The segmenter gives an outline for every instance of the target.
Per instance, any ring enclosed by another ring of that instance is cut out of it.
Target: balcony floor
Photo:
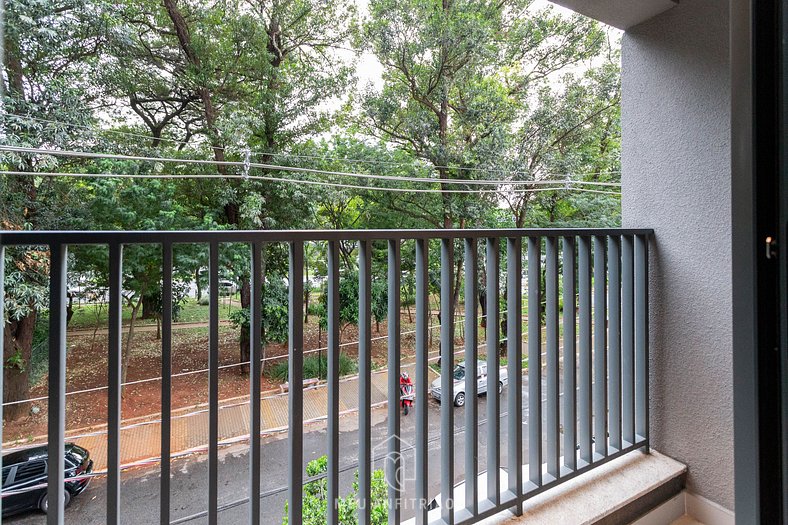
[[[525,502],[523,517],[514,517],[508,511],[481,523],[487,525],[500,524],[513,525],[519,523],[531,525],[552,525],[559,523],[568,525],[589,523],[609,525],[632,522],[645,512],[679,493],[683,489],[686,466],[656,451],[649,454],[636,451],[612,461]],[[700,523],[685,516],[674,523],[681,525],[693,525]],[[685,517],[691,521],[682,521]]]

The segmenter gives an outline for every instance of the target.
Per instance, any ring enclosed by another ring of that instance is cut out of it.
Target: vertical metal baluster
[[[606,250],[604,237],[594,236],[593,240],[594,254],[594,302],[593,306],[594,324],[594,348],[593,352],[594,374],[593,399],[595,452],[602,457],[607,455],[607,327],[606,284],[607,277],[606,266]]]
[[[621,260],[619,236],[611,235],[608,239],[608,307],[609,314],[608,335],[609,340],[608,349],[608,389],[610,448],[614,451],[621,450],[621,313],[621,278],[620,266]]]
[[[217,525],[218,521],[218,423],[219,413],[218,409],[219,397],[218,381],[219,369],[219,344],[218,339],[219,317],[219,308],[218,304],[219,286],[218,268],[219,262],[219,243],[215,241],[209,244],[209,357],[208,361],[209,403],[208,462],[209,489],[208,500],[208,525]]]
[[[478,369],[478,347],[477,300],[478,296],[477,273],[478,269],[477,254],[477,241],[471,237],[464,240],[465,288],[465,403],[465,496],[466,508],[474,517],[478,512],[478,447],[477,436],[478,414],[477,383]]]
[[[262,310],[264,287],[263,250],[263,244],[255,241],[251,246],[251,270],[250,335],[250,432],[250,490],[249,494],[250,502],[249,508],[251,525],[259,525],[260,521],[261,461],[261,444],[260,440],[261,424],[261,381],[262,365],[261,361],[262,347]]]
[[[170,462],[171,448],[171,390],[172,362],[171,358],[172,342],[172,283],[173,261],[173,248],[171,243],[165,242],[162,246],[162,314],[161,331],[162,351],[161,416],[160,455],[161,459],[160,498],[160,525],[170,525],[170,484],[171,466]]]
[[[541,239],[537,237],[528,237],[528,371],[529,393],[529,412],[528,416],[529,432],[529,481],[537,487],[542,486],[542,431],[541,398],[541,326],[540,318],[541,306]]]
[[[3,302],[0,306],[0,318],[5,322],[5,268],[5,264],[4,260],[5,254],[5,247],[0,241],[0,298],[3,298]],[[4,391],[4,374],[0,372],[0,421],[3,421],[3,411],[2,394]],[[2,447],[3,439],[2,424],[0,424],[0,472],[2,469]],[[4,328],[0,332],[0,348],[4,348]],[[2,499],[0,496],[0,516],[2,515]],[[0,522],[2,521],[2,518],[0,517]]]
[[[487,496],[489,501],[496,505],[500,503],[500,457],[499,453],[500,431],[500,418],[499,395],[497,386],[499,382],[499,351],[498,347],[500,338],[499,286],[499,273],[500,269],[499,252],[499,238],[488,238],[486,249],[487,283],[486,302],[486,328],[487,408],[487,425],[488,429],[487,448]]]
[[[48,525],[62,525],[64,521],[64,449],[66,373],[66,302],[67,280],[67,246],[53,243],[50,247],[50,307],[49,330],[48,419],[48,506],[47,521]]]
[[[649,396],[650,392],[649,351],[649,238],[648,234],[642,235],[643,255],[643,294],[642,305],[644,325],[643,334],[643,377],[644,381],[643,390],[644,417],[643,428],[643,434],[645,438],[646,446],[646,452],[650,452],[650,413]]]
[[[120,441],[122,378],[121,338],[122,314],[122,257],[123,247],[119,244],[110,244],[109,249],[109,296],[108,319],[108,408],[107,431],[107,524],[120,524]]]
[[[400,312],[400,293],[401,269],[400,240],[391,238],[388,242],[388,394],[388,445],[386,469],[385,473],[388,487],[388,525],[398,525],[401,520],[401,495],[402,491],[400,470],[402,466],[400,444],[400,400],[401,396],[399,381],[401,370],[401,359],[400,336],[401,325]]]
[[[339,249],[339,241],[329,241],[328,246],[328,362],[328,433],[327,508],[327,523],[331,525],[338,525],[339,521],[338,504],[340,496],[339,491],[339,424],[340,390],[339,376],[340,334],[341,325],[340,318],[339,285],[340,274]]]
[[[558,293],[558,237],[547,237],[545,241],[546,261],[546,281],[545,285],[546,301],[546,433],[546,453],[547,473],[555,479],[560,476],[559,415],[559,316]]]
[[[523,457],[522,448],[523,444],[522,423],[523,408],[522,403],[522,348],[523,344],[522,325],[522,241],[520,237],[507,239],[507,362],[509,387],[508,402],[508,489],[518,499],[523,493],[523,479],[522,475]],[[523,509],[522,503],[518,503],[515,508],[515,515],[522,515]]]
[[[303,459],[303,291],[304,247],[301,241],[290,242],[289,251],[290,258],[289,271],[289,349],[288,365],[289,369],[288,386],[288,408],[289,414],[288,437],[289,451],[288,456],[288,525],[302,525]]]
[[[440,301],[441,321],[440,325],[441,357],[441,433],[440,437],[441,477],[441,515],[443,522],[447,525],[453,525],[454,519],[453,489],[454,483],[454,394],[453,390],[454,346],[453,284],[454,248],[452,239],[441,239],[441,282]]]
[[[416,525],[427,525],[428,520],[427,516],[428,512],[427,505],[429,501],[428,466],[428,361],[429,354],[428,339],[429,294],[428,281],[428,259],[429,241],[424,239],[416,239],[416,246],[416,387],[415,403],[416,413],[416,471],[415,475],[416,485],[416,498],[417,506],[415,518]]]
[[[359,317],[358,321],[359,331],[359,478],[359,525],[369,525],[371,518],[371,241],[364,240],[359,242]]]
[[[635,443],[635,422],[634,418],[635,410],[634,336],[635,331],[634,318],[634,244],[632,236],[624,236],[622,243],[622,388],[622,419],[623,445],[628,446]]]
[[[591,464],[593,458],[591,393],[592,389],[591,347],[592,340],[591,321],[592,315],[591,308],[591,258],[590,237],[582,236],[578,238],[578,274],[579,296],[579,365],[578,394],[579,398],[578,409],[579,420],[578,431],[580,450],[580,458],[583,462]]]
[[[647,237],[643,235],[636,235],[635,240],[635,372],[636,385],[635,396],[636,410],[635,414],[636,438],[638,442],[644,442],[648,446],[648,321],[648,244]]]
[[[564,398],[563,411],[564,445],[564,466],[571,471],[577,470],[577,455],[576,451],[577,437],[576,413],[577,409],[576,376],[576,289],[575,266],[575,237],[564,237],[563,242],[563,347],[564,384],[563,391]]]

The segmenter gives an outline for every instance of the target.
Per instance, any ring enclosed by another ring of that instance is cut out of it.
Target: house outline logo
[[[405,454],[414,447],[404,440],[401,436],[395,435],[390,435],[374,446],[372,450],[372,457],[378,459],[383,459],[386,483],[389,487],[393,488],[390,482],[391,478],[390,471],[394,471],[394,478],[401,489],[406,482],[415,481],[416,477],[415,454]],[[390,451],[392,443],[398,444],[398,453]]]

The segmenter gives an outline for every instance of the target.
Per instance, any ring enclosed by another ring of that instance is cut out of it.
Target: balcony
[[[119,523],[122,510],[121,472],[129,466],[122,453],[121,368],[123,250],[134,244],[161,245],[163,305],[173,305],[173,248],[183,244],[207,246],[209,275],[207,466],[204,510],[185,516],[174,516],[172,449],[172,308],[163,308],[161,331],[161,415],[159,467],[160,522],[164,524],[200,518],[215,523],[228,519],[221,514],[242,507],[250,524],[270,522],[261,517],[261,504],[269,495],[262,483],[273,477],[285,482],[288,523],[301,524],[304,486],[325,480],[327,523],[340,521],[338,502],[348,490],[347,466],[358,468],[358,523],[371,523],[373,502],[373,470],[385,470],[387,522],[472,524],[511,508],[520,514],[524,504],[636,450],[649,451],[648,296],[648,249],[651,230],[615,229],[525,230],[122,232],[2,232],[0,246],[33,246],[50,251],[49,304],[48,457],[61,457],[66,440],[66,295],[69,246],[104,245],[109,249],[109,300],[106,450],[105,469],[77,477],[106,477],[106,523]],[[321,248],[327,270],[327,380],[317,387],[323,390],[325,437],[316,448],[304,401],[313,389],[287,388],[286,442],[276,450],[286,450],[286,476],[265,466],[267,429],[261,426],[262,299],[265,292],[263,247],[274,242],[289,250],[289,385],[302,385],[305,348],[303,318],[304,246]],[[251,282],[249,399],[244,403],[249,432],[232,440],[248,442],[247,497],[221,492],[219,450],[228,444],[219,434],[225,413],[219,395],[219,264],[221,248],[226,244],[247,245]],[[350,379],[357,393],[357,410],[341,410],[341,390],[349,379],[340,377],[340,243],[354,243],[358,259],[358,376]],[[388,327],[385,369],[372,371],[372,274],[386,276]],[[497,385],[504,354],[507,390],[491,389],[480,398],[475,374],[464,375],[465,407],[454,407],[454,371],[457,362],[486,364],[486,384]],[[401,284],[410,275],[415,281],[414,360],[404,357],[401,327]],[[62,461],[50,461],[47,477],[48,523],[63,523],[65,470]],[[405,367],[412,372],[415,389],[415,414],[401,416],[399,380]],[[430,336],[431,297],[440,304],[439,360]],[[353,412],[358,445],[349,447],[340,437],[345,412]],[[461,328],[455,320],[455,297],[483,299],[484,309],[466,306]],[[304,469],[309,459],[327,454],[326,473],[310,477]],[[428,391],[439,361],[440,406]],[[385,374],[384,402],[372,398],[375,389]],[[439,261],[439,275],[430,274],[430,260]],[[385,418],[385,431],[377,431],[374,418]],[[440,293],[430,295],[430,278]],[[386,257],[373,259],[373,247]]]

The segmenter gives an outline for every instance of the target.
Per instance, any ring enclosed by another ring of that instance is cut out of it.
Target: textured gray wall
[[[651,435],[653,447],[689,465],[688,489],[733,510],[733,461],[731,249],[731,215],[729,25],[728,2],[717,0],[683,0],[677,7],[630,29],[623,39],[622,109],[623,129],[623,222],[626,227],[652,227],[655,231],[650,264]]]

